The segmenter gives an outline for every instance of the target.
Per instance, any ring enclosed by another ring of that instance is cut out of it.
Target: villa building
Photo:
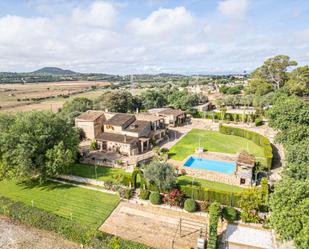
[[[179,109],[165,108],[154,108],[156,109],[152,109],[148,110],[148,112],[157,116],[165,118],[164,119],[164,121],[166,125],[171,126],[177,126],[185,124],[186,120],[187,120],[187,116],[185,112]]]
[[[103,129],[103,123],[106,119],[105,118],[105,112],[101,111],[90,110],[83,113],[76,118],[75,119],[75,126],[82,129],[84,132],[86,137],[91,140],[95,139],[98,135],[102,133]]]
[[[166,135],[166,129],[164,117],[158,116],[148,113],[143,113],[135,115],[131,114],[106,112],[102,111],[94,111],[90,110],[82,114],[75,119],[76,126],[84,130],[87,138],[95,140],[97,143],[99,150],[117,152],[124,155],[136,155],[148,151],[151,147],[152,144],[158,143],[164,139]]]

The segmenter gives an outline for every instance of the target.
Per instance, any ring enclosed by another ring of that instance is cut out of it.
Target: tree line
[[[270,199],[270,204],[271,212],[270,223],[282,239],[287,240],[294,240],[296,247],[300,249],[309,248],[309,148],[309,103],[295,96],[289,96],[284,93],[278,92],[276,100],[274,104],[267,114],[269,118],[269,125],[279,131],[276,140],[284,145],[286,157],[286,164],[283,169],[282,178],[275,186],[275,190]]]

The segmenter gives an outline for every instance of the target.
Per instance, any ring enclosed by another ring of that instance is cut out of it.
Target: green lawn
[[[216,190],[220,190],[229,192],[238,193],[244,190],[243,189],[243,188],[236,186],[223,183],[206,180],[204,179],[194,178],[194,182],[193,179],[193,177],[187,176],[179,176],[177,179],[177,183],[181,185],[192,185],[192,181],[193,181],[193,185],[197,186],[201,186],[207,188]]]
[[[119,202],[119,196],[100,192],[63,184],[51,182],[47,182],[41,185],[36,182],[18,183],[15,181],[0,181],[0,195],[4,196],[13,200],[23,202],[32,206],[32,200],[34,206],[51,212],[66,218],[71,218],[72,213],[72,219],[80,223],[97,227],[101,225],[103,221],[107,218]]]
[[[251,141],[241,137],[230,135],[226,135],[215,131],[211,131],[200,129],[193,129],[181,139],[171,148],[169,152],[172,159],[179,160],[183,160],[190,155],[194,153],[196,148],[199,147],[199,141],[201,146],[206,150],[214,152],[220,152],[224,153],[235,154],[243,150],[247,150],[249,153],[253,154],[258,157],[264,157],[263,148],[257,145]]]
[[[83,164],[73,164],[68,172],[68,173],[74,175],[89,178],[95,179],[103,181],[116,181],[117,176],[122,175],[127,176],[131,176],[131,173],[125,172],[125,170],[120,168],[113,168],[109,167],[97,166],[95,171],[95,166],[91,165]]]

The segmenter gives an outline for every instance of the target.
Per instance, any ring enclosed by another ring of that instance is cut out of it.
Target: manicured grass
[[[27,204],[32,205],[32,200],[34,206],[56,214],[63,217],[75,220],[80,223],[97,227],[99,227],[119,203],[119,196],[100,192],[63,184],[51,182],[47,182],[40,185],[36,181],[20,183],[13,181],[4,181],[0,181],[0,197],[1,195],[16,201],[20,201]]]
[[[238,193],[243,191],[243,188],[236,186],[218,182],[211,181],[203,179],[198,178],[194,178],[193,185],[207,188],[216,190],[220,190],[229,192]],[[181,185],[192,185],[192,183],[193,177],[187,176],[179,176],[177,179],[177,183]]]
[[[120,168],[115,168],[99,166],[96,167],[96,171],[94,165],[80,164],[75,164],[73,165],[72,165],[68,172],[70,174],[83,177],[95,179],[103,181],[111,181],[115,182],[118,175],[119,176],[120,175],[131,176],[131,174]]]
[[[226,135],[215,131],[211,131],[200,129],[193,129],[181,139],[171,148],[169,152],[172,159],[177,160],[183,160],[190,155],[194,153],[196,148],[199,147],[199,140],[201,146],[206,150],[213,152],[219,152],[233,154],[239,153],[240,151],[245,150],[254,155],[258,157],[264,157],[263,148],[257,145],[251,141],[241,137],[230,135]]]

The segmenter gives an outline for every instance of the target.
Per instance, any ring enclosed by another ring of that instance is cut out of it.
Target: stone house
[[[93,140],[94,139],[100,134],[103,132],[103,123],[106,119],[105,116],[105,112],[101,111],[90,110],[83,113],[77,117],[75,119],[75,126],[82,129],[84,131],[86,138]]]
[[[150,113],[164,118],[164,121],[166,125],[174,127],[175,126],[184,125],[187,119],[187,116],[185,112],[179,109],[167,108],[157,108],[155,109],[150,109],[148,112]]]
[[[151,148],[151,144],[160,142],[165,137],[166,131],[164,120],[164,118],[149,114],[131,115],[133,114],[117,113],[103,112],[104,118],[100,119],[105,121],[100,121],[100,127],[99,132],[95,133],[95,139],[100,151],[111,151],[126,155],[136,155],[147,151]],[[82,126],[81,128],[85,127],[87,130],[87,134],[93,135],[89,130],[96,126]],[[76,118],[76,124],[79,124],[80,116]]]

